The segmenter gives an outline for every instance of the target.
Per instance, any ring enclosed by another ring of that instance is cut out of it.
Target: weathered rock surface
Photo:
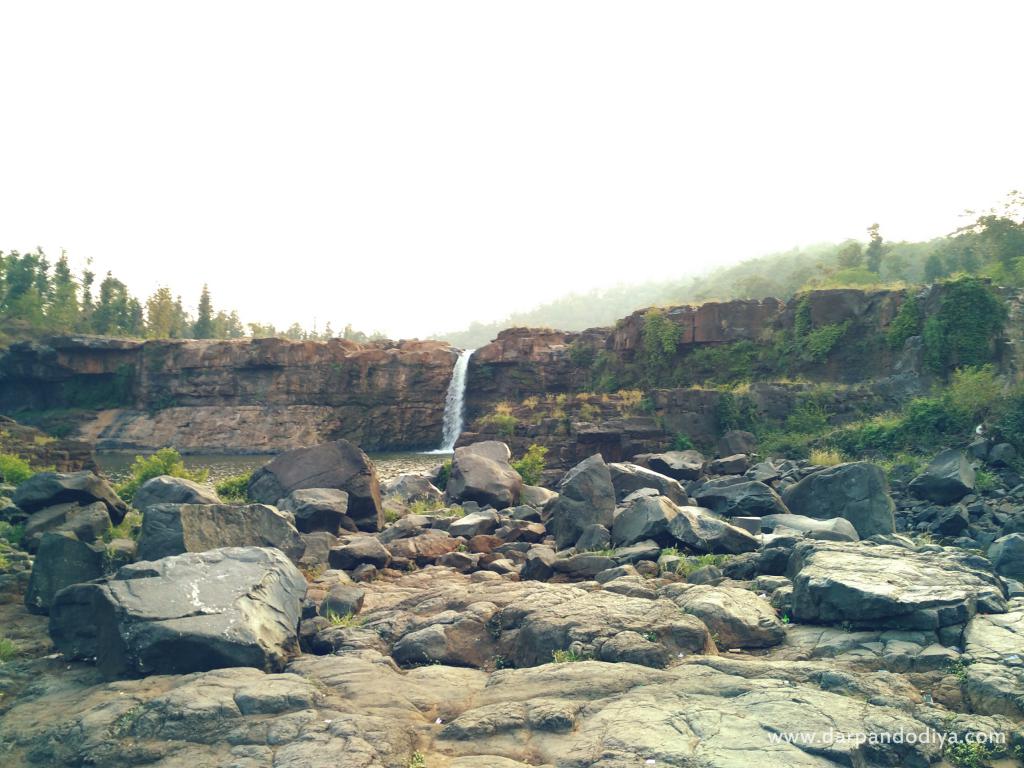
[[[766,484],[756,481],[745,481],[735,482],[727,481],[710,481],[694,491],[694,497],[700,506],[708,508],[717,514],[726,516],[759,517],[772,514],[788,514],[790,511],[776,492]]]
[[[774,646],[783,642],[787,631],[768,602],[749,590],[732,587],[714,587],[706,585],[686,585],[684,589],[666,588],[665,593],[688,614],[696,616],[707,626],[720,649],[744,648],[762,648]]]
[[[25,597],[26,607],[32,612],[46,614],[56,594],[62,589],[70,585],[101,578],[104,573],[104,549],[79,540],[73,534],[65,532],[49,532],[43,535],[34,562]]]
[[[882,468],[867,462],[857,462],[837,465],[814,472],[786,490],[783,495],[784,504],[795,514],[818,519],[844,518],[852,524],[861,538],[895,531],[894,513],[895,505],[889,493],[888,481]]]
[[[1024,534],[1018,533],[1012,533],[995,540],[988,550],[987,555],[997,573],[1005,577],[1024,581]]]
[[[107,481],[89,470],[71,473],[41,472],[34,475],[17,487],[12,498],[14,504],[22,510],[30,513],[57,505],[72,502],[84,505],[101,502],[105,505],[114,524],[120,523],[127,511],[127,505],[120,499]]]
[[[613,527],[613,541],[616,546],[626,546],[647,540],[653,541],[664,548],[681,545],[701,553],[737,554],[758,549],[758,540],[745,531],[716,517],[707,510],[695,507],[679,507],[663,496],[648,496],[634,499],[617,514]]]
[[[920,498],[929,500],[939,504],[949,504],[957,502],[973,490],[975,481],[975,472],[964,453],[958,449],[949,449],[936,456],[922,474],[912,480],[909,487],[912,494]]]
[[[608,467],[599,453],[581,462],[566,474],[559,487],[559,498],[553,502],[547,528],[553,534],[560,549],[574,545],[588,525],[599,524],[610,529],[616,502],[616,494]]]
[[[81,540],[87,542],[95,541],[112,526],[108,509],[104,503],[98,501],[83,505],[73,502],[60,504],[37,511],[28,518],[22,540],[22,544],[28,552],[35,552],[43,535],[48,532],[62,531],[71,533]]]
[[[804,542],[795,547],[789,566],[793,587],[793,619],[810,623],[846,623],[855,627],[932,630],[969,621],[977,612],[1000,613],[1007,609],[1002,584],[991,572],[985,560],[958,550],[944,549],[911,551],[890,545],[874,546],[862,543]]]
[[[57,593],[50,607],[50,633],[56,647],[70,659],[96,658],[98,668],[108,676],[176,674],[234,666],[254,667],[265,670],[280,670],[297,647],[296,629],[307,582],[279,550],[252,547],[222,549],[141,562],[122,567],[113,578],[102,582],[73,585]]]
[[[228,547],[276,547],[295,562],[302,557],[305,546],[297,531],[288,518],[274,507],[261,504],[236,505],[212,504],[161,504],[149,508],[144,515],[138,543],[138,557],[143,560],[153,560],[189,552],[200,552]]]
[[[652,489],[657,491],[659,495],[667,497],[677,504],[686,504],[689,498],[684,488],[677,480],[642,466],[630,463],[609,463],[608,467],[616,493],[616,498],[620,502],[635,491],[643,489]]]
[[[142,484],[135,493],[132,502],[133,507],[143,512],[151,506],[167,503],[174,504],[220,504],[221,501],[214,490],[187,479],[163,475],[151,479]]]
[[[645,455],[642,462],[637,458],[639,463],[654,471],[677,480],[686,481],[696,480],[702,475],[705,462],[704,456],[696,450],[684,450]]]
[[[449,498],[456,502],[471,501],[501,509],[512,506],[518,502],[522,487],[522,479],[509,463],[511,454],[507,445],[496,441],[484,441],[456,449],[452,461],[452,468],[446,491]]]
[[[859,541],[860,537],[857,531],[849,520],[842,518],[818,519],[796,514],[770,515],[760,518],[762,528],[770,530],[774,532],[784,530],[799,532],[810,538],[825,540],[846,541]]]
[[[327,488],[314,489],[294,490],[280,502],[280,510],[293,514],[296,528],[302,532],[325,531],[336,535],[342,530],[357,531],[355,523],[347,514],[349,497],[345,491]]]
[[[304,489],[338,489],[348,493],[347,513],[360,531],[380,531],[384,524],[380,491],[376,470],[365,453],[347,440],[338,440],[333,442],[283,453],[253,473],[249,485],[249,497],[265,504],[276,504],[294,491]]]

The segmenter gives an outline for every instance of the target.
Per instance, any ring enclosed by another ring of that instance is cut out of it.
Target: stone
[[[554,572],[564,574],[576,578],[592,578],[603,571],[607,570],[616,566],[616,560],[607,556],[588,553],[580,553],[569,557],[556,559],[551,564]]]
[[[785,490],[783,500],[792,513],[821,520],[833,518],[844,518],[852,524],[861,539],[877,534],[893,533],[895,529],[894,515],[895,505],[889,493],[888,481],[882,468],[867,461],[841,464],[816,471]]]
[[[28,518],[22,540],[22,545],[28,552],[35,552],[44,533],[61,531],[72,533],[83,542],[92,542],[102,537],[105,532],[111,528],[111,523],[108,510],[103,502],[95,502],[82,506],[72,501],[37,511]]]
[[[990,546],[987,552],[988,559],[992,562],[993,567],[998,574],[1005,577],[1018,580],[1024,580],[1024,534],[1018,533],[1012,533],[995,540]]]
[[[854,542],[860,539],[857,531],[850,521],[841,517],[826,519],[819,519],[797,514],[768,515],[760,519],[763,530],[774,531],[784,529],[801,533],[808,537],[821,540],[848,541]]]
[[[915,497],[946,505],[955,503],[974,490],[975,480],[975,472],[963,452],[958,449],[949,449],[936,456],[922,474],[914,478],[909,485],[909,490]]]
[[[691,481],[699,479],[703,473],[705,458],[701,453],[695,450],[685,450],[681,451],[672,451],[656,454],[646,454],[643,462],[639,462],[654,471],[680,481]]]
[[[443,531],[429,530],[418,535],[397,540],[387,545],[393,559],[414,562],[421,567],[432,563],[442,556],[458,549],[460,542]]]
[[[766,648],[781,644],[785,638],[785,628],[768,602],[749,590],[731,587],[701,585],[697,584],[674,592],[670,598],[687,613],[697,617],[707,626],[720,649],[742,648]]]
[[[119,524],[127,511],[127,506],[119,497],[107,481],[90,471],[81,471],[71,473],[39,472],[19,485],[15,491],[12,500],[17,507],[25,512],[32,513],[49,507],[72,502],[82,505],[89,505],[96,502],[102,502],[106,507],[114,525]]]
[[[345,491],[348,495],[347,514],[359,530],[372,532],[382,530],[384,525],[380,488],[375,467],[365,453],[347,440],[339,440],[307,448],[302,448],[281,454],[254,472],[250,480],[248,492],[251,499],[266,504],[274,504],[298,489],[327,488]]]
[[[533,546],[527,552],[520,573],[520,578],[525,580],[548,581],[554,573],[553,565],[557,558],[555,551],[549,547],[543,546]]]
[[[499,515],[493,509],[469,514],[453,521],[448,528],[449,536],[471,538],[478,535],[487,535],[493,533],[498,527],[501,521]]]
[[[708,510],[698,507],[687,506],[677,508],[677,515],[670,521],[669,532],[675,540],[690,549],[701,553],[724,554],[737,554],[754,551],[759,548],[759,539],[747,531],[718,518]]]
[[[329,558],[329,563],[332,568],[343,570],[352,570],[363,564],[369,564],[379,569],[387,567],[391,560],[391,555],[387,548],[376,538],[372,536],[360,536],[352,539],[347,543],[330,551]]]
[[[138,542],[138,555],[141,560],[153,560],[189,552],[200,552],[228,547],[274,547],[282,551],[295,562],[302,557],[305,546],[298,532],[287,517],[274,507],[263,504],[227,505],[160,504],[149,508],[144,515]]]
[[[748,431],[738,430],[729,430],[723,434],[718,443],[719,455],[728,456],[739,454],[752,454],[757,450],[758,442],[756,436]]]
[[[328,565],[330,550],[337,545],[338,539],[332,534],[325,531],[317,531],[309,533],[299,533],[300,538],[303,544],[303,554],[299,561],[300,568],[315,568]]]
[[[990,572],[987,560],[958,550],[934,548],[938,551],[911,551],[895,546],[832,542],[803,542],[796,545],[789,563],[789,575],[793,582],[793,619],[800,622],[825,624],[847,623],[855,627],[920,630],[933,630],[966,622],[978,612],[997,613],[1006,611],[1005,595],[997,577]]]
[[[636,491],[643,489],[653,489],[657,494],[670,498],[674,503],[687,504],[688,498],[686,491],[678,481],[672,478],[638,465],[629,463],[609,463],[608,467],[616,494],[616,499],[621,502]]]
[[[608,548],[611,542],[611,533],[602,525],[595,523],[584,528],[574,547],[580,552],[586,552]]]
[[[337,535],[343,530],[356,532],[357,526],[347,513],[349,497],[346,491],[329,488],[306,488],[293,491],[286,497],[278,502],[280,509],[293,515],[296,527],[300,532],[307,533],[318,531],[324,531]]]
[[[56,647],[70,659],[96,658],[97,667],[107,676],[130,676],[187,673],[232,666],[253,667],[267,671],[281,669],[297,648],[297,629],[306,582],[301,573],[278,549],[233,547],[187,554],[122,567],[112,579],[69,586],[57,593],[50,608],[50,633]]]
[[[348,616],[358,614],[362,609],[366,594],[364,589],[345,584],[340,584],[331,588],[327,595],[321,602],[318,611],[319,615],[329,619],[335,616],[342,618]]]
[[[1017,457],[1017,452],[1013,445],[1008,443],[999,443],[993,446],[988,456],[988,463],[997,467],[1011,467],[1016,463]]]
[[[711,474],[720,475],[743,475],[750,467],[748,455],[740,453],[740,454],[729,455],[712,461],[709,466],[709,470]]]
[[[616,494],[609,469],[600,454],[596,454],[579,463],[564,476],[559,487],[560,496],[553,503],[547,525],[549,531],[554,536],[558,548],[563,549],[574,545],[586,527],[596,523],[611,529],[616,500]]]
[[[670,529],[670,523],[678,515],[678,507],[670,500],[663,496],[636,498],[619,511],[614,520],[612,531],[612,539],[616,547],[630,545],[648,539],[653,540],[663,547],[673,546],[676,540]]]
[[[947,537],[957,537],[969,527],[970,521],[967,510],[962,506],[954,506],[941,509],[936,515],[931,529],[940,536]]]
[[[164,503],[183,504],[218,504],[222,502],[213,489],[199,484],[191,480],[167,475],[162,475],[150,479],[141,485],[135,493],[132,500],[132,506],[143,512],[151,506]]]
[[[532,486],[524,484],[521,490],[520,500],[521,504],[540,510],[544,508],[559,495],[550,489],[538,486]]]
[[[101,578],[104,573],[104,548],[78,540],[73,534],[66,532],[47,532],[42,536],[34,562],[25,597],[25,605],[33,613],[47,614],[55,595],[62,589],[70,585]]]
[[[485,441],[456,448],[452,461],[452,468],[446,491],[448,498],[455,502],[472,501],[499,509],[503,509],[518,503],[523,484],[520,476],[509,464],[511,454],[506,444],[495,441]]]
[[[772,514],[787,514],[791,512],[778,494],[770,487],[758,481],[711,481],[694,490],[693,495],[699,505],[709,509],[717,514],[727,516],[761,517]]]
[[[384,484],[384,497],[397,499],[406,504],[411,504],[417,502],[422,502],[439,507],[443,505],[445,495],[431,482],[429,478],[421,475],[404,474]]]

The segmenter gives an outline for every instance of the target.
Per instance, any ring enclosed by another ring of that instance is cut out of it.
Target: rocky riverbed
[[[739,454],[709,460],[692,451],[639,455],[615,464],[594,455],[571,469],[551,489],[524,484],[502,443],[480,443],[457,449],[450,470],[427,469],[382,481],[371,459],[346,441],[284,453],[253,474],[246,504],[223,504],[210,489],[178,478],[154,478],[127,505],[93,473],[41,473],[8,493],[3,519],[25,527],[24,550],[1,545],[0,614],[9,659],[0,665],[0,764],[7,766],[176,766],[422,768],[694,766],[891,766],[1012,764],[1024,751],[1024,487],[1009,465],[1005,449],[982,442],[938,457],[921,475],[891,484],[879,467],[862,462],[826,467]],[[982,466],[997,482],[977,489],[974,468]]]

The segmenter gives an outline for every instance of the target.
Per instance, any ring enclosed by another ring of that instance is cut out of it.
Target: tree
[[[924,268],[924,279],[926,283],[933,283],[947,274],[945,266],[941,257],[936,253],[932,253],[926,260]]]
[[[198,339],[206,339],[214,337],[213,312],[208,286],[204,283],[198,307],[198,312],[195,324],[193,330],[194,337]]]
[[[77,292],[77,286],[69,266],[66,253],[63,252],[54,267],[54,274],[52,280],[52,299],[48,312],[48,325],[51,330],[58,333],[69,333],[73,331],[78,321],[80,311]]]
[[[172,294],[167,286],[160,286],[146,302],[146,314],[145,335],[149,338],[170,338],[175,325],[175,309]]]
[[[875,223],[868,228],[869,242],[865,252],[866,264],[866,269],[877,274],[881,271],[881,265],[885,250],[883,239],[879,232],[879,224]]]
[[[837,262],[842,269],[851,269],[860,267],[863,261],[864,255],[862,244],[856,241],[849,241],[841,247],[837,255]]]
[[[103,335],[127,335],[131,332],[133,323],[130,299],[126,285],[108,272],[106,276],[100,285],[100,295],[93,314],[92,327],[94,332]]]

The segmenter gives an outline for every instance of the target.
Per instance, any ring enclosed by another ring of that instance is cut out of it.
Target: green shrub
[[[161,449],[149,456],[136,456],[130,470],[131,474],[130,478],[117,486],[117,494],[126,501],[130,502],[141,485],[152,478],[164,475],[168,475],[205,483],[208,476],[208,470],[193,471],[186,468],[180,455],[177,450],[168,447]]]
[[[27,461],[15,455],[7,453],[0,453],[0,477],[4,482],[14,485],[18,485],[31,477],[34,473]]]
[[[491,426],[501,435],[508,437],[514,436],[515,430],[518,423],[517,417],[510,413],[497,410],[479,419],[481,424]]]
[[[217,494],[221,500],[231,502],[244,502],[248,501],[248,486],[252,473],[250,472],[229,477],[216,484],[216,490]]]
[[[18,650],[14,642],[7,638],[0,636],[0,663],[5,663],[10,661],[17,656]]]
[[[536,485],[540,482],[542,473],[546,466],[546,456],[549,448],[536,444],[531,444],[524,455],[518,460],[512,462],[512,466],[521,476],[526,485]]]
[[[646,311],[644,315],[640,356],[645,379],[649,386],[663,385],[677,350],[681,330],[661,309],[653,308]]]
[[[1004,402],[1003,387],[992,364],[978,367],[971,367],[959,369],[953,373],[951,384],[944,395],[950,406],[962,412],[966,418],[975,423],[984,421]]]
[[[1003,303],[985,283],[975,278],[965,277],[958,280],[944,284],[939,310],[925,322],[923,330],[925,361],[935,373],[944,374],[953,369],[961,367],[982,366],[992,361],[995,353],[994,342],[1001,332],[1008,312]]]
[[[25,529],[25,525],[14,525],[5,521],[0,521],[0,539],[6,540],[10,544],[16,547],[20,547],[22,539],[24,535]]]
[[[675,437],[672,446],[672,450],[679,451],[691,450],[695,448],[695,446],[689,436],[683,433],[678,433]]]
[[[109,542],[115,539],[137,539],[141,529],[142,519],[142,514],[136,510],[129,510],[123,519],[121,523],[108,529],[103,535],[103,541]]]
[[[723,433],[730,430],[739,429],[756,432],[758,424],[758,416],[756,406],[751,398],[745,395],[736,395],[731,392],[722,392],[715,407],[715,413],[719,431]]]
[[[806,402],[797,406],[787,417],[785,421],[785,430],[791,433],[806,434],[823,433],[828,427],[827,413],[818,404],[811,402]]]
[[[452,460],[450,459],[443,463],[438,474],[437,486],[441,491],[445,491],[451,475],[452,467]]]
[[[801,354],[807,359],[813,362],[824,362],[837,344],[845,335],[850,327],[849,321],[843,323],[826,325],[808,332],[800,343]]]
[[[571,650],[556,650],[552,652],[552,661],[555,663],[567,663],[584,661],[590,659],[587,655],[577,653]]]
[[[923,323],[923,310],[920,300],[916,297],[908,297],[901,305],[897,314],[887,332],[887,341],[890,347],[897,350],[902,349],[907,339],[921,334]]]

